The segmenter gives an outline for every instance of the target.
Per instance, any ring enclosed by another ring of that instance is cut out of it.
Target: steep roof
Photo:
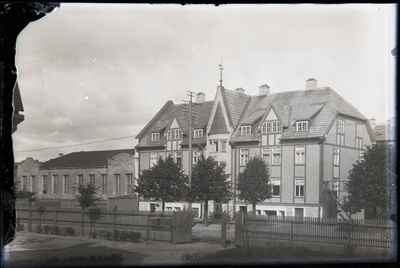
[[[341,114],[360,119],[366,120],[365,116],[361,113],[337,93],[332,89],[328,87],[305,90],[274,93],[263,96],[251,97],[251,98],[242,118],[245,119],[239,122],[239,125],[248,124],[248,121],[258,116],[258,111],[266,111],[269,106],[273,107],[275,112],[285,129],[282,133],[281,139],[288,139],[311,138],[322,137],[326,134],[337,115]],[[241,137],[239,127],[232,137],[232,141],[251,141],[261,136],[258,125],[252,128],[252,135],[247,138]],[[310,120],[308,131],[300,132],[296,132],[295,125],[296,120]]]
[[[222,95],[228,115],[231,124],[236,128],[243,113],[250,99],[250,96],[246,95],[246,94],[233,91],[226,89],[222,87],[221,90]]]
[[[161,147],[165,146],[166,142],[165,132],[167,129],[169,122],[175,117],[184,135],[183,144],[189,143],[186,141],[189,128],[189,108],[187,104],[174,104],[170,101],[169,105],[166,104],[140,133],[137,137],[139,139],[138,148],[145,147]],[[208,121],[213,105],[213,101],[206,101],[202,103],[193,103],[192,110],[192,128],[195,129],[199,128],[204,129],[207,125]],[[160,133],[160,141],[151,141],[151,133],[156,132]],[[193,143],[203,143],[203,140],[193,140]]]
[[[124,153],[134,155],[136,150],[132,149],[123,149],[121,150],[95,151],[89,151],[75,152],[55,158],[43,163],[42,169],[69,168],[75,168],[106,167],[108,163],[108,159],[110,159],[115,156]]]

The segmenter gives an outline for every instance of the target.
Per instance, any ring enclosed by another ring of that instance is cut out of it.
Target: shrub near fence
[[[101,210],[101,218],[97,221],[93,222],[93,231],[96,235],[100,233],[109,238],[114,237],[114,231],[118,231],[118,240],[123,239],[131,241],[136,241],[141,238],[146,240],[171,241],[171,226],[173,214],[168,212],[163,215],[159,213],[139,212],[132,213],[131,211],[117,211]],[[60,228],[71,227],[75,229],[77,235],[80,235],[81,217],[82,212],[80,208],[59,208],[55,209],[51,208],[46,208],[46,212],[39,216],[39,209],[36,207],[32,209],[32,222],[33,226],[41,224],[43,230],[43,226],[56,226]],[[17,208],[18,217],[21,224],[29,222],[29,209],[25,208]],[[85,210],[84,221],[85,234],[89,234],[91,222],[88,216],[88,210]],[[131,230],[139,234],[130,234]],[[119,235],[123,231],[123,238]]]
[[[243,231],[244,239],[251,240],[263,239],[268,240],[281,240],[307,242],[331,244],[352,245],[385,248],[390,248],[394,246],[395,232],[395,224],[393,221],[375,220],[351,220],[353,221],[339,219],[315,218],[276,217],[249,215],[244,215],[243,226]]]

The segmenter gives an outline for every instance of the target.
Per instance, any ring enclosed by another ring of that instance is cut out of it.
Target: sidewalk
[[[139,243],[115,241],[76,236],[71,237],[65,236],[40,234],[34,233],[22,232],[17,234],[17,236],[14,241],[4,248],[3,257],[7,258],[11,267],[13,261],[30,260],[46,260],[53,257],[61,259],[76,256],[121,254],[124,258],[122,265],[153,264],[179,264],[183,255],[188,253],[190,254],[198,252],[213,252],[224,249],[219,242],[198,242],[183,244],[171,244],[167,242],[148,242],[144,241]],[[228,247],[234,247],[232,242]]]

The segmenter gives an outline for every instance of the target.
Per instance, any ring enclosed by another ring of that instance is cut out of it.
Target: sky
[[[207,100],[214,100],[220,76],[219,63],[223,65],[223,86],[228,89],[243,88],[246,94],[257,95],[259,85],[269,84],[271,93],[304,89],[307,78],[316,78],[320,87],[330,86],[368,118],[375,118],[378,123],[384,123],[395,115],[394,102],[394,72],[395,60],[391,52],[395,45],[395,5],[382,4],[352,5],[228,5],[215,7],[211,5],[83,4],[62,4],[59,8],[38,21],[30,23],[18,36],[16,58],[18,73],[18,81],[23,102],[25,119],[13,135],[14,158],[18,162],[30,157],[41,161],[46,161],[71,152],[97,150],[132,149],[137,143],[135,137],[169,99],[177,104],[189,99],[186,91],[204,92]]]

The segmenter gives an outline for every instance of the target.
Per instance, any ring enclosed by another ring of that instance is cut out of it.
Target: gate
[[[244,245],[244,214],[242,213],[238,213],[237,215],[236,213],[235,228],[235,245],[238,247],[243,247]]]
[[[174,212],[172,222],[172,243],[191,243],[192,241],[192,216],[190,212],[188,211],[183,211],[181,212]]]

